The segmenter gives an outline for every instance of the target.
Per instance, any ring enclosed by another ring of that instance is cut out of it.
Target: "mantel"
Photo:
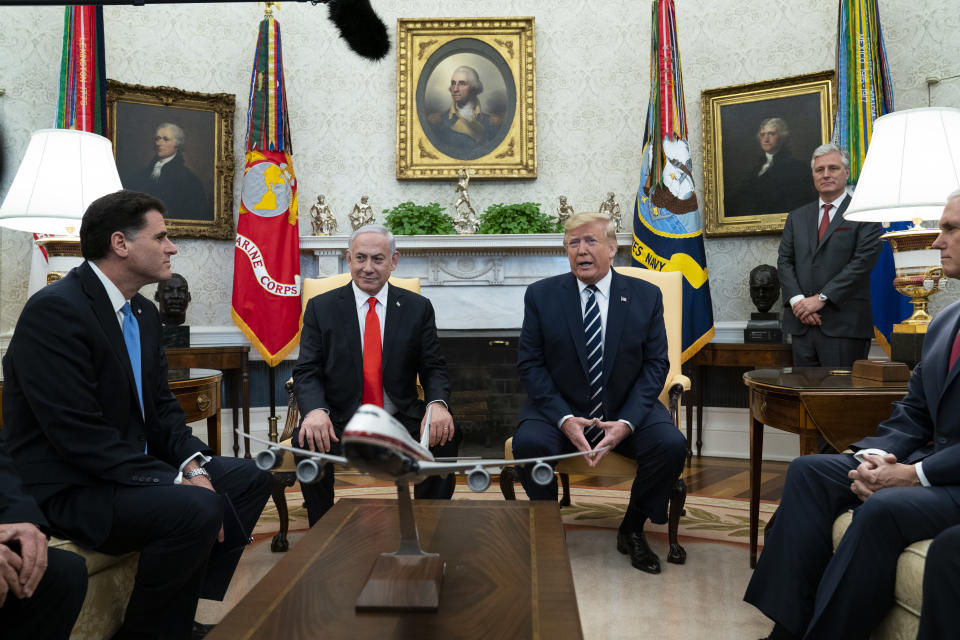
[[[436,312],[438,330],[447,331],[518,331],[522,323],[524,291],[528,285],[543,278],[567,272],[569,268],[560,233],[545,234],[514,234],[492,235],[480,234],[396,236],[400,260],[394,275],[405,277],[420,277],[422,294],[431,299]],[[301,270],[305,277],[323,277],[347,271],[344,254],[350,236],[304,236],[300,238]],[[617,233],[619,250],[614,264],[625,265],[630,263],[632,233]]]

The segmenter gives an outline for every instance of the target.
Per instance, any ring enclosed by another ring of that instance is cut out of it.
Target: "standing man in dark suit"
[[[846,193],[846,183],[849,176],[849,155],[834,143],[820,145],[813,153],[812,165],[814,185],[820,196],[817,201],[790,212],[786,221],[779,249],[778,266],[785,309],[783,321],[784,330],[791,334],[794,366],[850,367],[855,360],[867,357],[873,332],[872,311],[870,297],[870,274],[881,253],[880,237],[882,229],[879,223],[845,221],[842,215],[852,198]]]
[[[425,403],[417,397],[418,374],[428,403],[433,406],[429,449],[437,456],[457,456],[458,440],[448,406],[450,392],[445,360],[440,353],[433,308],[427,298],[387,283],[400,258],[392,232],[380,225],[367,225],[353,232],[345,257],[353,279],[347,285],[312,298],[305,308],[299,356],[293,372],[294,388],[303,420],[292,436],[294,445],[314,451],[340,453],[339,436],[360,404],[376,404],[397,418],[418,441],[425,421]],[[302,486],[311,527],[334,503],[334,465],[327,464],[322,478],[315,484]],[[415,486],[415,498],[450,499],[455,489],[455,475],[428,478]]]
[[[581,213],[571,216],[565,224],[564,242],[572,272],[536,282],[526,290],[524,318],[519,343],[518,370],[527,395],[512,442],[515,458],[537,457],[608,447],[605,451],[585,457],[592,467],[611,450],[639,462],[629,504],[617,536],[617,549],[630,556],[633,567],[649,573],[660,573],[660,561],[647,544],[643,531],[644,522],[666,523],[669,494],[682,470],[687,444],[659,399],[669,366],[661,291],[645,281],[615,273],[610,267],[617,247],[614,223],[602,213]],[[557,500],[556,479],[546,488],[532,481],[528,468],[517,469],[526,494],[533,500]]]
[[[790,465],[781,503],[744,598],[776,623],[769,639],[780,640],[796,638],[849,640],[866,639],[893,602],[897,560],[904,548],[915,541],[930,538],[960,522],[960,312],[960,303],[954,303],[939,313],[930,324],[924,343],[922,360],[913,371],[904,400],[894,403],[891,417],[879,425],[876,435],[851,445],[857,454],[810,455],[795,459]],[[941,264],[947,277],[960,277],[960,189],[949,198],[940,220],[940,234],[932,246],[941,251]],[[831,532],[836,516],[854,507],[853,521],[833,554]]]
[[[52,640],[67,640],[81,609],[87,587],[87,572],[84,559],[75,553],[55,548],[47,549],[47,535],[40,529],[48,529],[48,524],[34,499],[24,493],[0,432],[0,628],[3,638],[10,640],[26,640],[31,637]]]
[[[156,307],[138,292],[142,286],[171,278],[170,258],[178,251],[167,235],[161,202],[144,193],[123,190],[94,200],[84,215],[79,233],[85,262],[31,297],[23,310],[3,362],[3,433],[26,489],[38,501],[54,533],[110,555],[140,551],[137,575],[118,638],[190,638],[198,597],[221,597],[239,558],[239,551],[214,546],[223,536],[224,521],[243,541],[253,528],[270,493],[271,475],[256,468],[252,461],[218,457],[185,426],[185,416],[168,385],[166,358],[160,343],[161,325]]]

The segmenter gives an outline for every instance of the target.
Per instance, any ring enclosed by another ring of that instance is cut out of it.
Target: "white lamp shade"
[[[87,132],[62,129],[47,129],[34,132],[22,161],[0,209],[0,226],[23,231],[56,235],[77,235],[82,217],[88,205],[99,197],[122,189],[110,141],[105,137]]]
[[[938,107],[897,111],[878,118],[875,122],[865,161],[850,204],[844,215],[845,219],[857,221],[891,222],[917,219],[932,220],[939,219],[949,194],[960,187],[960,109]]]

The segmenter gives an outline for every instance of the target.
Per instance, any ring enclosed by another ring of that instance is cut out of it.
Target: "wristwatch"
[[[828,297],[824,294],[823,293],[819,293],[818,296],[818,298],[820,302],[824,302],[828,301]]]
[[[210,477],[208,472],[202,467],[198,467],[188,472],[184,473],[183,477],[186,479],[191,479],[195,477],[200,475],[205,476],[208,478]]]

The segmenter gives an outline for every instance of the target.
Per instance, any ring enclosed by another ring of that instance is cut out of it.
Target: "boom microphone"
[[[373,60],[379,60],[385,57],[391,48],[385,24],[375,12],[370,4],[369,0],[328,0],[329,17],[338,29],[341,36],[352,50],[360,55]]]

